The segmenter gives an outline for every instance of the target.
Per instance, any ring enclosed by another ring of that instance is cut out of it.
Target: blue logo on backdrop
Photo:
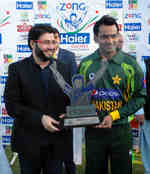
[[[73,34],[67,33],[61,33],[60,36],[61,40],[61,44],[89,44],[90,42],[90,34],[88,33],[77,33]]]
[[[105,8],[123,8],[123,1],[121,0],[106,0],[105,4]]]
[[[150,43],[150,32],[149,34],[149,45]]]
[[[5,84],[8,77],[9,76],[0,76],[0,84]]]
[[[142,60],[144,61],[145,60],[150,59],[150,56],[142,56]]]
[[[9,143],[10,145],[11,137],[12,136],[2,136],[2,143],[6,144]]]
[[[16,4],[16,9],[21,10],[22,9],[26,10],[33,9],[33,2],[29,1],[25,2],[27,1],[17,1]]]
[[[1,96],[1,104],[4,103],[4,96]]]
[[[0,32],[0,44],[2,44],[2,34]]]
[[[6,124],[9,125],[9,124],[13,124],[13,118],[12,118],[9,116],[4,116],[2,117],[1,118],[1,124],[6,125]]]
[[[125,23],[124,26],[124,31],[141,31],[141,23]]]
[[[23,53],[26,52],[32,52],[28,45],[17,45],[17,52]]]

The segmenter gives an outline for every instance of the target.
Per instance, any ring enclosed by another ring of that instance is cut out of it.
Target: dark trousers
[[[131,141],[132,143],[131,137],[131,133],[130,129],[128,125],[124,126],[123,125],[121,126],[117,126],[110,129],[100,129],[88,131],[86,134],[86,162],[87,160],[86,167],[86,174],[92,174],[90,173],[99,174],[108,174],[108,159],[110,159],[110,164],[111,173],[114,174],[129,174],[130,165],[129,161],[130,161],[129,153],[129,149],[131,149]]]
[[[64,163],[66,174],[75,174],[76,172],[76,168],[75,164],[73,160],[64,160]]]
[[[51,159],[52,154],[49,148],[45,148],[41,150],[40,155],[41,156],[34,158],[36,157],[30,157],[30,155],[27,156],[19,153],[18,155],[20,166],[21,174],[41,174],[42,171],[42,174],[62,174],[62,160],[55,160]]]

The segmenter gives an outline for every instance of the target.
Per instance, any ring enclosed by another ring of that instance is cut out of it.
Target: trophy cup
[[[90,100],[91,96],[92,93],[95,88],[94,85],[96,82],[96,81],[100,79],[105,71],[107,66],[107,61],[104,59],[102,62],[101,68],[95,75],[94,79],[90,80],[87,84],[88,85],[84,86],[84,78],[81,74],[77,74],[73,76],[72,81],[72,86],[71,86],[66,82],[62,76],[57,70],[56,62],[53,62],[49,67],[52,71],[55,79],[66,95],[70,98],[71,104],[70,106],[68,106],[67,105],[65,117],[60,120],[60,126],[61,128],[74,127],[80,127],[92,125],[96,125],[100,123],[100,120],[98,115],[97,114],[95,106],[92,104],[90,104]]]

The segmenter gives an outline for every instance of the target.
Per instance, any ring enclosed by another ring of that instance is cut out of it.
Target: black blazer
[[[41,68],[34,61],[33,56],[30,57],[16,63],[10,64],[8,72],[8,79],[6,83],[4,94],[4,98],[7,111],[10,116],[14,118],[13,128],[11,142],[13,152],[14,151],[23,153],[29,155],[38,153],[41,146],[49,144],[54,144],[56,143],[61,145],[63,151],[63,145],[67,143],[72,144],[72,130],[63,130],[59,132],[55,133],[51,133],[44,129],[41,123],[41,119],[43,114],[47,114],[58,120],[59,120],[59,115],[66,112],[66,106],[70,104],[69,98],[66,96],[55,80],[51,71],[49,72],[51,73],[48,84],[48,96],[46,96],[44,85],[41,78]],[[56,60],[57,64],[57,68],[67,82],[70,83],[71,81],[71,73],[68,66]]]
[[[145,118],[146,120],[150,120],[150,59],[146,59],[145,61],[146,69],[146,90],[147,94],[146,98],[146,102],[144,106],[144,112]]]

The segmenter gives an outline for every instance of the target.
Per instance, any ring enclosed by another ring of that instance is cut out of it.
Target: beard
[[[116,52],[117,49],[116,46],[112,46],[110,47],[109,45],[107,46],[100,47],[102,52],[104,52],[106,55],[109,54]]]
[[[40,49],[36,43],[35,50],[35,54],[38,59],[43,62],[49,61],[52,57],[53,56],[44,56],[46,55],[42,52],[44,51]]]

